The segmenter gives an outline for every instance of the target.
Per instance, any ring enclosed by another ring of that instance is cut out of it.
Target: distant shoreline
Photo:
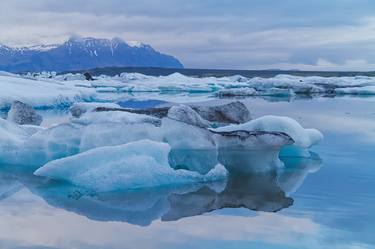
[[[280,74],[285,74],[297,76],[311,76],[334,77],[347,77],[364,76],[375,77],[375,71],[368,72],[350,71],[309,71],[287,70],[236,70],[214,69],[191,69],[187,68],[183,69],[166,68],[144,67],[108,67],[104,68],[97,68],[85,70],[69,71],[62,72],[58,74],[75,73],[81,73],[88,72],[94,76],[102,75],[114,76],[123,73],[139,73],[147,75],[156,76],[164,76],[172,74],[177,72],[187,76],[194,77],[222,77],[234,75],[240,75],[246,77],[261,77],[268,78],[273,77]]]

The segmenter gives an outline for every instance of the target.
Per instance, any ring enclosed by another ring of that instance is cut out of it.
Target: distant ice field
[[[138,99],[152,99],[161,101],[180,102],[178,103],[197,101],[201,101],[218,98],[242,98],[247,97],[270,98],[282,98],[286,99],[299,98],[330,97],[350,95],[369,96],[375,95],[375,77],[363,76],[328,77],[316,76],[295,76],[282,74],[271,77],[246,77],[239,75],[220,77],[189,77],[176,72],[166,76],[149,76],[137,73],[124,73],[114,76],[108,76],[102,75],[94,77],[95,81],[86,81],[84,74],[64,74],[48,73],[17,75],[4,72],[0,72],[0,109],[8,109],[14,100],[18,100],[37,108],[66,108],[77,102],[118,102],[134,97]]]

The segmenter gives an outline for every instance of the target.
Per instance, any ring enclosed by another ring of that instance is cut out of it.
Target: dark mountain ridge
[[[172,68],[183,68],[182,64],[179,60],[172,56],[160,53],[147,44],[139,43],[130,44],[119,38],[110,39],[82,38],[78,38],[74,37],[59,45],[46,45],[17,48],[12,48],[8,46],[0,45],[0,70],[12,72],[28,72],[55,71],[59,72],[64,71],[81,70],[104,67],[149,67]]]

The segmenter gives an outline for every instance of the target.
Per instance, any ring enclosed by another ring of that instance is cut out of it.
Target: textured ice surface
[[[192,108],[197,112],[198,112],[201,117],[211,122],[226,124],[231,123],[243,123],[249,121],[251,118],[250,112],[246,106],[240,101],[236,101],[227,104],[214,106],[192,105]]]
[[[169,109],[168,114],[168,118],[183,122],[184,123],[189,124],[203,128],[206,128],[210,127],[210,123],[206,120],[205,120],[194,110],[190,107],[186,105],[176,105],[178,106],[173,106]]]
[[[30,106],[26,104],[19,101],[15,101],[12,105],[10,111],[8,112],[7,119],[12,122],[22,125],[35,125],[39,126],[42,123],[43,119],[41,115],[37,114],[35,110]]]
[[[168,155],[170,151],[170,147],[167,143],[162,143],[145,140],[134,142],[118,146],[104,147],[95,149],[70,157],[50,162],[35,172],[36,175],[48,177],[55,179],[68,181],[76,185],[81,186],[98,191],[109,191],[149,187],[153,187],[163,185],[171,185],[221,180],[225,178],[227,173],[224,167],[219,165],[205,175],[190,171],[182,170],[175,170],[170,167],[168,161]]]

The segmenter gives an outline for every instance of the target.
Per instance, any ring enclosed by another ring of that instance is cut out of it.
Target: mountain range
[[[182,63],[173,56],[161,53],[157,51],[149,45],[137,42],[127,42],[119,38],[110,39],[82,38],[73,37],[61,44],[30,46],[31,47],[14,48],[0,44],[0,70],[11,72],[26,72],[57,71],[55,72],[82,70],[106,67],[149,67],[172,68],[183,68]]]

